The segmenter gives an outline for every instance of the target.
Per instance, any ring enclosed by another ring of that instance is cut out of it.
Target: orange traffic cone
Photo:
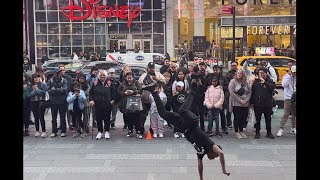
[[[151,140],[152,138],[150,131],[148,131],[147,135],[146,140]]]

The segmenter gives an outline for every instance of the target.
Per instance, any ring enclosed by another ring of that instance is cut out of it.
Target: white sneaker
[[[164,121],[164,126],[167,126],[168,125],[167,121]]]
[[[157,138],[157,133],[153,133],[153,138]],[[159,136],[160,138],[160,135]]]
[[[101,139],[102,135],[101,131],[100,133],[99,131],[96,137],[96,139]]]
[[[185,136],[182,132],[181,134],[181,137],[184,138],[185,138]]]
[[[273,110],[271,111],[276,112],[278,108],[278,105],[277,105],[271,109]]]
[[[50,137],[53,138],[57,136],[55,133],[52,133]]]
[[[105,134],[105,139],[109,139],[110,137],[110,135],[108,131],[106,131]]]
[[[164,137],[163,133],[159,133],[159,138],[163,138]]]
[[[291,128],[290,133],[296,134],[296,128]]]
[[[42,138],[46,138],[47,136],[48,135],[44,132],[42,132],[41,135]]]
[[[60,133],[62,134],[59,136],[64,137],[66,136],[66,133]]]
[[[278,137],[281,137],[283,134],[283,129],[280,128],[277,134]]]
[[[243,132],[246,132],[246,128],[243,128]]]
[[[175,132],[174,135],[175,138],[179,138],[179,136],[178,132]]]
[[[35,137],[39,137],[40,135],[39,131],[36,131],[35,136]]]

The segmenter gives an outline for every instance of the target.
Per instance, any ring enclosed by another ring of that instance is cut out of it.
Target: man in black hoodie
[[[252,94],[250,99],[250,103],[254,108],[255,115],[257,123],[253,126],[256,128],[256,133],[255,138],[258,139],[260,138],[260,124],[262,113],[264,114],[267,132],[266,138],[267,137],[271,139],[275,139],[271,132],[271,116],[273,113],[272,109],[273,105],[273,92],[276,86],[274,81],[267,75],[268,70],[264,67],[262,67],[259,71],[259,77],[255,79],[255,80],[252,86]]]

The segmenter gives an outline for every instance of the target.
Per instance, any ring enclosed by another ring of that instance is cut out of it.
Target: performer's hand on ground
[[[225,171],[222,173],[228,176],[231,174]]]

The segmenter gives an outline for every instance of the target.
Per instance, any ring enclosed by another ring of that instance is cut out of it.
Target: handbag
[[[253,124],[257,123],[256,122],[256,119],[254,109],[253,108],[249,108],[248,112],[247,121],[248,122],[249,122]]]
[[[242,96],[245,92],[244,86],[242,84],[241,87],[237,92],[234,92],[240,96]]]
[[[139,95],[135,95],[133,96],[129,96],[127,97],[126,110],[127,113],[137,113],[143,110],[142,105],[141,96]]]
[[[45,97],[44,99],[40,100],[39,104],[39,108],[42,110],[52,107],[51,106],[49,94],[50,93],[46,92]]]

